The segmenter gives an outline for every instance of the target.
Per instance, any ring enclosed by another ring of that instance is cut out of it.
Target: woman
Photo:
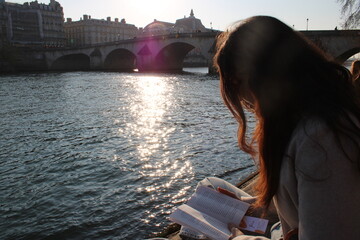
[[[353,78],[352,79],[356,89],[357,89],[358,93],[360,93],[360,62],[359,60],[355,60],[352,64],[350,70],[352,74]]]
[[[239,123],[238,140],[240,148],[258,159],[259,175],[256,189],[258,194],[254,206],[267,209],[273,201],[280,219],[283,236],[298,231],[298,239],[305,240],[360,239],[360,104],[351,81],[351,76],[348,70],[332,61],[322,52],[299,34],[277,19],[265,16],[256,16],[246,20],[224,33],[218,38],[215,64],[220,74],[221,93],[225,103]],[[248,139],[246,110],[253,112],[257,119],[257,125],[252,135],[252,139]],[[261,237],[247,236],[237,230],[236,240],[251,239],[264,239]]]

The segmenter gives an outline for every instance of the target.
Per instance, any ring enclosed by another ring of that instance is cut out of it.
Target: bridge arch
[[[55,60],[50,67],[51,70],[65,70],[69,71],[84,70],[89,70],[90,68],[90,57],[85,54],[70,54],[61,57]]]
[[[339,63],[343,63],[352,56],[358,53],[360,53],[360,47],[356,48],[353,48],[348,50],[342,54],[340,56],[336,57],[336,59]]]
[[[333,31],[325,30],[321,30],[319,31],[301,31],[304,35],[310,39],[316,45],[326,52],[330,56],[332,56],[337,62],[342,64],[349,58],[353,55],[359,52],[360,48],[360,30],[337,30]]]
[[[136,56],[130,51],[126,49],[116,49],[112,51],[106,56],[104,63],[104,66],[103,66],[105,70],[129,71],[133,71],[136,67]]]
[[[155,57],[153,65],[153,69],[163,71],[163,70],[170,71],[181,71],[183,67],[183,62],[185,57],[191,50],[195,48],[196,47],[188,43],[180,42],[175,42],[169,44],[160,50],[158,54]]]

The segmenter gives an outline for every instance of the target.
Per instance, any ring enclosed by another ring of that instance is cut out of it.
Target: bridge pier
[[[208,73],[211,74],[217,74],[217,71],[213,63],[211,62],[212,63],[208,64]]]
[[[90,57],[90,69],[93,70],[102,70],[103,68],[103,59],[102,61],[101,56],[92,56],[94,57]]]
[[[104,62],[102,58],[102,54],[98,48],[96,48],[90,55],[90,66],[89,66],[91,70],[102,70],[103,68],[103,62]]]
[[[142,72],[143,71],[151,71],[152,69],[152,60],[151,55],[147,56],[138,56],[136,62],[136,66],[138,70]]]
[[[183,67],[183,63],[180,59],[180,61],[169,61],[165,63],[162,61],[157,60],[159,59],[153,59],[150,57],[146,58],[140,57],[138,58],[137,59],[137,65],[136,63],[137,69],[141,72],[150,72],[154,71],[161,72],[178,72],[182,71]]]

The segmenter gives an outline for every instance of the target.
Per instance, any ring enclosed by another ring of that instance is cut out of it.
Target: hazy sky
[[[307,25],[307,19],[309,19],[308,24],[309,30],[333,30],[337,25],[340,30],[341,15],[340,12],[341,7],[336,0],[180,0],[176,1],[172,0],[58,0],[63,7],[65,18],[71,17],[74,20],[78,20],[85,14],[91,15],[92,18],[99,19],[106,19],[109,15],[112,19],[117,18],[121,19],[125,18],[127,22],[135,25],[138,27],[143,27],[150,23],[155,19],[162,21],[175,23],[177,19],[189,16],[191,9],[193,9],[196,18],[199,18],[206,27],[211,28],[211,22],[214,29],[223,30],[233,22],[255,15],[270,15],[278,18],[290,26],[294,26],[298,30],[305,30]],[[33,1],[11,0],[6,0],[6,2],[15,2],[20,3]],[[51,0],[38,0],[38,2],[48,4]]]

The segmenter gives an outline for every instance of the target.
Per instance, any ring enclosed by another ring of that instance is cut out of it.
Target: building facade
[[[207,29],[202,23],[200,19],[196,18],[192,9],[191,10],[190,15],[189,17],[185,17],[181,19],[176,20],[176,22],[174,26],[176,32],[181,33],[203,32],[210,32],[211,30],[212,29]]]
[[[43,35],[45,46],[55,47],[62,47],[66,44],[64,25],[64,16],[63,9],[59,2],[56,2],[55,0],[51,0],[49,5],[42,4],[38,4],[40,11],[42,19]]]
[[[4,0],[0,0],[0,47],[2,47],[3,43],[5,43],[7,40],[7,32],[6,28],[7,24],[7,17],[5,7]]]
[[[62,47],[65,43],[64,18],[63,9],[59,3],[54,0],[50,0],[50,4],[44,4],[34,1],[29,3],[27,2],[23,4],[10,3],[3,1],[0,2],[0,24],[1,28],[2,42],[6,41],[13,45],[33,45],[45,47]]]
[[[117,41],[121,40],[130,39],[136,37],[138,33],[138,28],[134,25],[126,23],[125,18],[120,21],[117,17],[113,22],[109,16],[106,20],[93,19],[88,15],[84,15],[79,21],[74,21],[70,18],[68,18],[64,25],[66,40],[67,38],[67,46],[82,46],[98,44]]]
[[[154,19],[154,21],[143,28],[142,27],[139,31],[139,36],[145,37],[146,36],[167,35],[165,34],[175,33],[174,26],[176,25],[173,23],[159,21],[156,19]]]
[[[142,29],[140,29],[139,34],[139,36],[150,36],[163,35],[175,33],[183,33],[206,32],[210,32],[213,30],[211,29],[207,29],[202,23],[200,19],[196,18],[192,9],[191,8],[190,16],[188,17],[184,16],[184,18],[176,20],[176,22],[174,23],[165,22],[154,19],[154,21],[146,26]]]

